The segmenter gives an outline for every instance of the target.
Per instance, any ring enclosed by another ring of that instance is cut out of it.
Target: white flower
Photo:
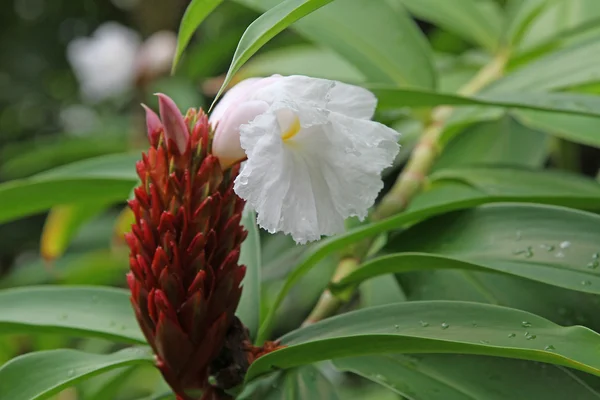
[[[133,83],[135,72],[134,67],[137,53],[141,43],[139,35],[133,30],[114,22],[107,22],[100,26],[91,38],[78,38],[69,43],[67,50],[67,57],[81,86],[82,92],[85,98],[91,101],[98,101],[121,94],[130,89]]]
[[[391,165],[399,150],[397,132],[379,123],[371,121],[377,101],[374,95],[366,89],[338,82],[301,76],[274,76],[263,79],[252,78],[241,82],[227,93],[211,115],[211,122],[217,124],[213,146],[213,151],[225,168],[248,157],[235,181],[234,191],[257,211],[258,225],[273,233],[279,231],[289,234],[299,243],[317,240],[323,235],[331,235],[344,231],[344,220],[352,215],[364,219],[382,187],[381,171]]]

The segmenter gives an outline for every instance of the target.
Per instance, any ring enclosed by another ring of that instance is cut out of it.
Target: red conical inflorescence
[[[206,398],[219,398],[214,393],[219,390],[208,384],[209,375],[219,375],[214,366],[231,357],[227,353],[225,343],[228,337],[237,336],[242,343],[248,335],[234,314],[241,295],[241,282],[245,273],[245,267],[238,264],[240,246],[247,233],[240,224],[244,202],[233,192],[233,183],[238,171],[238,166],[223,171],[217,159],[210,152],[213,135],[206,115],[201,111],[190,110],[184,118],[170,99],[160,95],[161,117],[147,108],[148,134],[151,146],[136,166],[141,183],[134,191],[135,197],[129,204],[135,215],[135,223],[126,237],[130,250],[130,271],[128,279],[133,307],[140,326],[156,355],[158,366],[166,380],[181,399],[194,399],[189,393],[203,390]]]

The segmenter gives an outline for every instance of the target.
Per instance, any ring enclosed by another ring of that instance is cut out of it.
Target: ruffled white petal
[[[361,119],[372,119],[377,105],[377,99],[373,93],[364,88],[338,82],[333,88],[330,95],[330,100],[327,107],[329,110],[343,114],[349,117]]]
[[[221,126],[217,128],[214,147],[218,149],[228,147],[220,139],[238,145],[229,135],[218,136],[224,132],[234,132],[239,122],[239,144],[247,156],[247,160],[235,182],[234,191],[257,211],[259,225],[271,232],[281,231],[290,235],[299,243],[317,240],[322,236],[343,232],[345,219],[352,216],[364,219],[382,187],[381,171],[391,165],[399,150],[397,132],[381,124],[370,121],[377,103],[375,96],[365,89],[337,82],[300,76],[270,77],[268,82],[252,81],[235,94],[236,98],[227,102],[227,109],[219,118]]]

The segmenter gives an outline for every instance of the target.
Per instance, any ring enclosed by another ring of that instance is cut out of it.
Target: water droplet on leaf
[[[449,327],[450,325],[448,323],[444,322],[441,324],[441,328],[444,329],[450,328]]]
[[[428,327],[429,325],[430,324],[424,321],[420,321],[420,325],[423,327]]]
[[[591,269],[596,269],[600,264],[597,260],[594,260],[587,264],[587,267]]]
[[[566,249],[570,247],[571,246],[571,242],[567,241],[562,241],[564,242],[561,242],[559,246],[560,246],[561,249]]]
[[[524,321],[521,323],[522,327],[528,328],[526,327],[531,327],[532,325],[531,323],[527,321]]]
[[[555,248],[555,246],[553,245],[545,244],[541,244],[539,247],[544,250],[548,251],[549,252],[553,251]]]
[[[544,350],[551,351],[555,350],[555,347],[552,345],[548,345],[546,346],[545,346]]]
[[[588,280],[585,280],[581,281],[581,284],[584,286],[589,286],[593,283],[592,282]]]
[[[516,333],[509,333],[508,336],[509,338],[513,338],[516,337]]]

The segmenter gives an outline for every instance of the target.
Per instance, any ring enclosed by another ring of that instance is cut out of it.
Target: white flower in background
[[[121,94],[130,89],[134,81],[136,56],[141,42],[139,35],[133,30],[114,22],[107,22],[100,26],[94,33],[92,37],[86,38],[78,38],[69,43],[67,50],[67,56],[70,63],[80,84],[83,96],[90,101],[98,101]]]
[[[382,187],[381,172],[392,163],[399,150],[398,132],[372,120],[377,101],[374,95],[366,89],[334,81],[298,76],[281,77],[276,75],[268,78],[253,78],[241,82],[229,91],[215,108],[209,119],[216,127],[213,151],[224,167],[247,158],[235,182],[234,191],[257,211],[259,225],[272,233],[279,231],[289,234],[299,243],[317,240],[323,235],[330,235],[344,231],[344,220],[352,215],[364,219]]]
[[[159,31],[150,36],[143,44],[137,54],[135,65],[135,75],[138,80],[150,81],[170,71],[177,44],[177,37],[175,33],[171,31]]]

